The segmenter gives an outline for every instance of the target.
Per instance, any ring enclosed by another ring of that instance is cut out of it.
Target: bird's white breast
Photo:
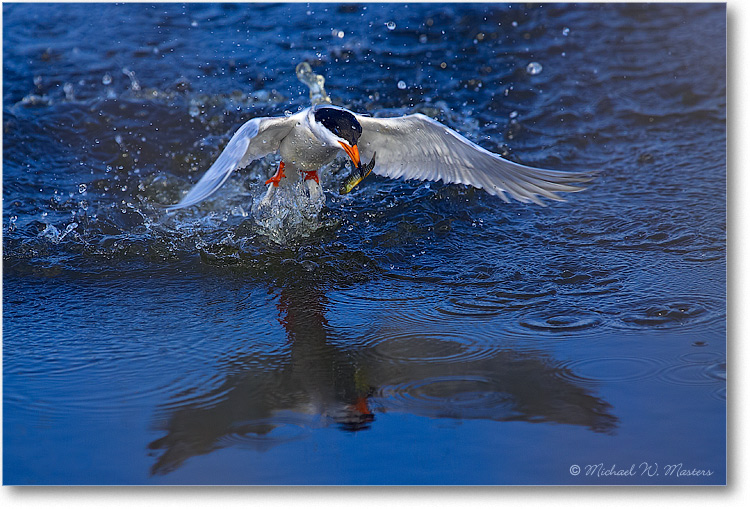
[[[340,149],[332,147],[322,141],[316,136],[305,118],[299,121],[290,134],[283,139],[278,150],[282,159],[287,166],[300,171],[310,171],[317,170],[335,158]]]

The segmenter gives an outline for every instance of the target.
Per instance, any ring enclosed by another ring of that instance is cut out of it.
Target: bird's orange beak
[[[357,168],[361,168],[360,156],[359,151],[357,145],[351,146],[343,142],[339,142],[343,149],[347,154],[353,162]]]

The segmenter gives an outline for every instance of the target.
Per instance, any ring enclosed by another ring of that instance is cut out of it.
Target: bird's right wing
[[[358,145],[363,161],[369,160],[376,151],[374,173],[387,177],[426,180],[442,180],[447,183],[461,183],[484,189],[490,194],[497,195],[507,202],[506,192],[519,201],[526,203],[532,202],[545,206],[540,196],[554,200],[563,201],[557,192],[573,192],[583,190],[580,184],[590,181],[597,172],[572,172],[554,171],[522,165],[505,159],[473,143],[453,130],[422,114],[414,114],[396,118],[377,118],[356,116],[363,129]]]
[[[197,204],[213,194],[229,177],[234,170],[246,166],[251,162],[277,150],[281,142],[289,133],[300,119],[301,113],[287,117],[267,117],[255,118],[242,125],[234,135],[215,162],[192,189],[184,196],[180,202],[167,208],[171,211]]]

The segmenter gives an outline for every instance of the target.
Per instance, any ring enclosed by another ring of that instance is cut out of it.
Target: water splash
[[[325,79],[322,75],[315,74],[308,62],[302,62],[296,68],[296,72],[297,78],[309,88],[310,98],[313,105],[316,105],[322,103],[333,103],[326,92],[324,87]]]
[[[78,227],[78,223],[72,222],[66,226],[65,230],[61,233],[57,227],[52,224],[48,224],[44,230],[39,234],[39,237],[47,239],[51,242],[55,244],[59,243],[73,230]]]
[[[319,185],[305,181],[282,185],[277,188],[271,187],[264,197],[253,204],[252,213],[255,223],[259,226],[259,232],[279,244],[287,244],[295,238],[308,236],[321,227],[318,216],[325,203],[325,197]]]

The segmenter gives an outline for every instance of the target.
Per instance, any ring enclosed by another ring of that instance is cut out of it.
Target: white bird
[[[542,197],[558,201],[565,201],[556,193],[581,191],[580,185],[593,179],[597,172],[563,172],[530,167],[507,160],[471,142],[453,130],[422,114],[415,114],[393,118],[376,118],[359,115],[344,108],[325,104],[318,104],[290,116],[255,118],[245,123],[234,135],[218,158],[194,187],[176,204],[167,209],[174,210],[194,205],[209,197],[227,180],[233,171],[278,150],[282,160],[275,175],[268,180],[267,199],[277,186],[300,181],[302,174],[311,191],[320,191],[318,170],[335,159],[342,150],[349,156],[360,174],[342,192],[350,191],[371,170],[384,177],[426,180],[465,184],[480,188],[509,202],[507,194],[524,203],[533,202],[543,206]],[[360,163],[360,154],[364,160],[374,159],[366,168]]]

